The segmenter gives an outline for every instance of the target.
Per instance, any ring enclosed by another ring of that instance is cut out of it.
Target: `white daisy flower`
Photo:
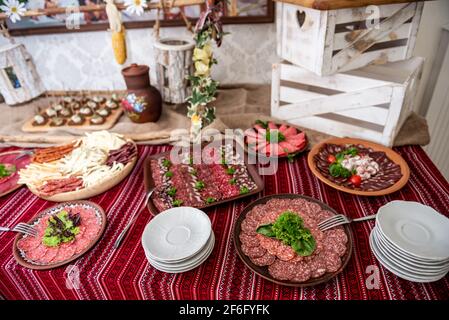
[[[4,4],[0,6],[0,10],[4,12],[11,20],[14,24],[17,21],[21,20],[21,16],[23,16],[26,11],[25,4],[21,3],[17,0],[4,0],[3,2]]]
[[[148,7],[147,2],[147,0],[125,0],[126,12],[130,14],[135,14],[139,16],[143,14],[144,12],[144,8],[146,8]]]

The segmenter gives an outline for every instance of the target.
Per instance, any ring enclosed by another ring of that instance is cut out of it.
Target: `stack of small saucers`
[[[209,218],[203,211],[189,207],[177,207],[162,212],[152,219],[145,229],[142,236],[142,245],[149,263],[155,268],[161,271],[169,273],[182,273],[193,269],[204,263],[212,252],[215,242],[215,237],[211,227],[211,222]]]
[[[407,280],[417,282],[431,282],[439,280],[449,272],[449,219],[436,211],[432,208],[416,202],[398,201],[393,201],[379,209],[376,220],[376,225],[370,236],[370,246],[375,256],[384,267],[396,275]]]

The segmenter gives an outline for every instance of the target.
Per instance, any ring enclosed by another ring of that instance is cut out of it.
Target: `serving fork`
[[[339,215],[335,215],[318,223],[318,226],[319,230],[324,231],[335,227],[340,225],[347,224],[354,222],[375,219],[376,215],[376,214],[371,215],[359,218],[352,219],[340,214]]]
[[[32,226],[28,224],[24,223],[18,223],[17,225],[12,228],[2,227],[0,227],[0,232],[6,232],[8,231],[17,232],[32,236],[36,236],[37,234],[37,230]]]

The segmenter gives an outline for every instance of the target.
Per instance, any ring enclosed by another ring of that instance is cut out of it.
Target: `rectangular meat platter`
[[[219,146],[210,146],[203,145],[201,149],[201,159],[207,158],[206,164],[203,160],[199,163],[196,158],[192,158],[192,151],[187,152],[173,163],[169,151],[148,157],[145,161],[144,168],[145,187],[147,191],[155,189],[148,205],[149,210],[155,214],[170,208],[178,206],[188,206],[203,209],[259,193],[264,187],[264,183],[259,174],[256,166],[248,163],[248,155],[242,150],[237,154],[236,147],[228,144]]]

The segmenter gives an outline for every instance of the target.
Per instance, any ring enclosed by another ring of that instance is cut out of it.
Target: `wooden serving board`
[[[202,206],[196,208],[202,210],[211,207],[216,206],[228,202],[236,200],[256,194],[264,190],[264,182],[262,178],[258,172],[258,168],[253,164],[248,163],[248,155],[245,151],[244,158],[244,162],[248,171],[248,173],[251,178],[255,183],[257,187],[253,190],[246,194],[242,194],[217,201],[213,203]],[[155,188],[155,183],[153,178],[152,173],[150,162],[152,160],[162,158],[169,157],[171,151],[165,152],[147,157],[144,162],[144,178],[145,188],[147,193]],[[150,213],[154,216],[160,213],[160,212],[154,204],[151,198],[150,198],[147,205]]]
[[[75,129],[85,131],[92,131],[107,130],[113,127],[123,113],[123,109],[119,107],[118,109],[112,110],[109,116],[105,118],[105,123],[97,125],[92,125],[89,121],[91,117],[85,117],[85,122],[81,125],[71,125],[65,124],[62,126],[57,127],[51,126],[48,123],[44,125],[40,126],[34,126],[33,123],[34,119],[32,118],[26,121],[22,127],[22,131],[26,132],[31,133],[45,132],[62,130],[67,129]]]

